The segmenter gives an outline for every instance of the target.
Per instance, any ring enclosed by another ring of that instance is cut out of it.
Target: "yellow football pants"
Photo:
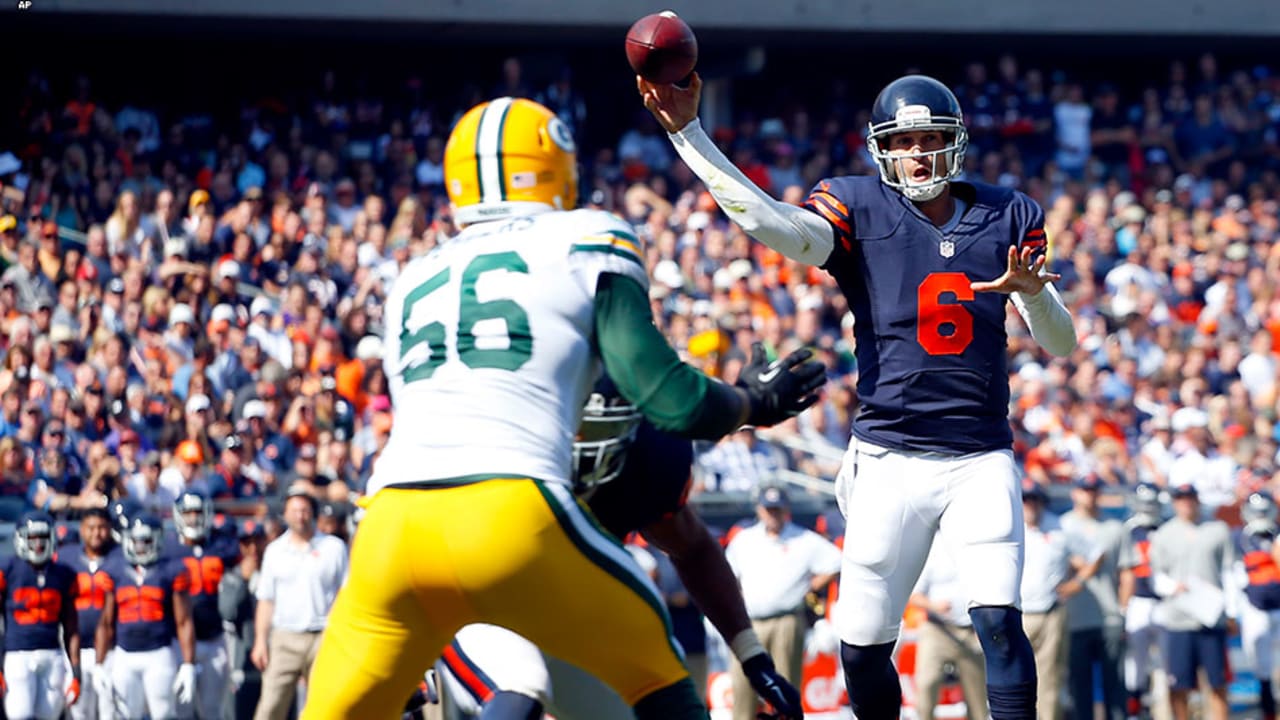
[[[500,479],[435,490],[384,488],[372,500],[353,541],[349,579],[336,598],[309,681],[303,720],[399,718],[405,701],[460,627],[473,622],[487,622],[512,629],[552,655],[593,672],[631,704],[688,676],[664,606],[653,584],[618,541],[601,529],[567,487],[525,479]]]

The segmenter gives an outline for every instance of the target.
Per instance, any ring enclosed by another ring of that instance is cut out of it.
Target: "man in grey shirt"
[[[1162,600],[1156,611],[1158,623],[1165,629],[1161,649],[1170,687],[1170,702],[1175,720],[1188,719],[1188,695],[1197,685],[1197,670],[1203,669],[1212,691],[1208,696],[1208,717],[1212,720],[1226,720],[1228,716],[1226,664],[1227,612],[1224,574],[1233,566],[1234,552],[1228,527],[1221,521],[1200,519],[1201,510],[1195,486],[1189,483],[1173,488],[1171,492],[1175,516],[1157,530],[1151,541],[1150,556],[1155,589]]]
[[[1095,476],[1091,475],[1077,480],[1072,491],[1073,509],[1061,516],[1061,525],[1071,547],[1092,549],[1084,560],[1090,568],[1082,591],[1071,596],[1067,602],[1069,639],[1068,684],[1075,717],[1089,720],[1093,718],[1094,679],[1093,664],[1100,664],[1105,717],[1109,720],[1125,720],[1125,690],[1122,678],[1124,647],[1123,616],[1119,608],[1117,584],[1119,555],[1123,538],[1123,526],[1119,521],[1102,519],[1098,504],[1101,481]]]

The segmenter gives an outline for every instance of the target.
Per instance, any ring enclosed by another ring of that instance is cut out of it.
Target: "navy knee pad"
[[[543,716],[543,707],[539,701],[526,695],[509,691],[501,691],[494,694],[492,698],[486,703],[480,716],[480,720],[540,720]]]
[[[1023,628],[1021,611],[1009,606],[981,606],[969,609],[969,614],[983,650],[986,668],[990,713],[993,720],[1036,720],[1036,690],[1037,680],[1034,653]]]
[[[854,715],[861,720],[896,720],[900,717],[902,700],[901,688],[897,671],[892,662],[892,654],[895,643],[866,646],[854,646],[841,642],[841,660],[847,690]]]

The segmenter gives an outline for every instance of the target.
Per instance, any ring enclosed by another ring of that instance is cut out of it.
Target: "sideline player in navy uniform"
[[[1125,683],[1128,694],[1127,713],[1129,717],[1140,717],[1143,704],[1142,699],[1149,689],[1153,668],[1152,655],[1158,648],[1160,627],[1152,619],[1160,598],[1155,591],[1150,559],[1150,539],[1162,521],[1159,487],[1150,483],[1140,483],[1134,490],[1130,503],[1133,515],[1125,522],[1126,533],[1118,561],[1120,572],[1119,601],[1125,615],[1126,648]]]
[[[237,539],[215,529],[213,504],[209,497],[196,490],[187,490],[178,497],[172,510],[177,536],[170,535],[163,555],[182,561],[189,578],[189,591],[196,644],[197,683],[193,708],[182,704],[178,709],[179,717],[189,717],[193,714],[203,720],[221,720],[223,700],[228,696],[230,664],[218,602],[220,581],[225,572],[238,564],[240,555]]]
[[[97,691],[113,697],[117,713],[128,718],[174,718],[178,705],[191,703],[195,689],[195,638],[189,594],[190,579],[180,559],[162,557],[163,529],[159,519],[143,514],[131,519],[122,534],[121,553],[111,555],[105,565],[108,580],[107,594],[96,635],[96,652],[99,669],[95,681]],[[110,667],[102,668],[103,662],[114,646]]]
[[[638,531],[669,555],[692,598],[727,640],[758,695],[768,703],[779,720],[804,720],[799,692],[780,675],[751,626],[738,585],[722,549],[695,511],[686,502],[691,481],[692,449],[689,441],[656,430],[604,379],[585,405],[581,430],[574,446],[574,476],[579,496],[585,499],[597,520],[618,539]],[[505,629],[487,625],[466,626],[443,654],[441,674],[454,704],[473,715],[483,711],[485,720],[519,720],[542,717],[544,702],[555,717],[565,720],[616,720],[635,717],[628,706],[603,684],[576,667],[545,657],[529,642]],[[743,368],[744,379],[768,370],[762,345],[755,347],[751,364]]]
[[[78,543],[65,544],[58,549],[57,560],[75,571],[77,591],[75,603],[81,640],[80,661],[82,677],[93,678],[97,672],[96,652],[93,643],[110,583],[104,567],[110,554],[119,554],[119,547],[111,540],[109,512],[101,507],[85,510],[81,517]],[[113,717],[113,704],[110,695],[100,697],[93,682],[82,683],[82,697],[70,710],[72,720],[104,720]]]
[[[843,570],[834,620],[842,639],[842,663],[854,713],[862,720],[887,720],[899,717],[902,691],[891,658],[905,606],[937,533],[952,552],[971,601],[969,611],[985,654],[991,716],[996,720],[1035,718],[1036,677],[1032,650],[1022,628],[1019,598],[1024,524],[1008,414],[1006,303],[1011,298],[1036,341],[1053,355],[1069,355],[1076,343],[1071,317],[1051,283],[1057,276],[1045,271],[1043,210],[1023,193],[989,184],[957,181],[969,139],[955,95],[939,81],[918,74],[899,78],[884,88],[873,103],[867,145],[879,168],[879,177],[838,177],[820,181],[801,207],[779,202],[751,183],[717,148],[696,121],[702,81],[694,74],[687,89],[636,79],[644,103],[666,130],[680,155],[705,184],[727,215],[753,237],[791,259],[822,267],[835,277],[854,315],[860,408],[853,427],[853,438],[837,480],[837,499],[847,518]]]
[[[0,595],[3,599],[5,624],[3,674],[0,685],[4,690],[5,717],[50,720],[60,717],[65,706],[76,703],[80,692],[80,638],[75,606],[76,574],[67,566],[54,560],[54,520],[44,511],[29,511],[17,522],[14,539],[16,555],[0,562]],[[72,677],[66,677],[69,660]]]
[[[1241,514],[1245,524],[1235,535],[1237,557],[1243,566],[1245,600],[1240,607],[1240,633],[1244,651],[1260,684],[1260,708],[1263,720],[1276,720],[1276,704],[1272,683],[1273,659],[1280,642],[1280,554],[1280,543],[1276,543],[1278,528],[1276,522],[1276,503],[1268,492],[1254,492],[1242,503]]]

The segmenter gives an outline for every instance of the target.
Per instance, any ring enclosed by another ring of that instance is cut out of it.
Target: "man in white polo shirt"
[[[255,637],[251,660],[263,673],[261,695],[254,716],[255,720],[283,720],[293,699],[298,679],[307,675],[315,658],[331,606],[347,574],[347,553],[345,544],[339,538],[315,531],[317,501],[303,490],[291,489],[285,498],[284,519],[289,529],[266,548],[256,591]]]
[[[1065,600],[1083,589],[1084,580],[1097,566],[1084,563],[1089,550],[1069,547],[1069,536],[1063,532],[1056,516],[1046,512],[1048,497],[1042,486],[1027,479],[1022,487],[1025,545],[1021,591],[1024,628],[1034,650],[1039,682],[1037,690],[1037,715],[1040,720],[1057,720],[1061,714],[1060,689],[1065,678],[1067,612]]]
[[[784,677],[798,687],[802,676],[804,641],[807,625],[804,613],[804,601],[807,594],[825,587],[839,574],[842,553],[834,545],[818,534],[792,523],[789,499],[781,487],[767,486],[760,491],[757,507],[758,522],[736,534],[726,549],[726,556],[741,586],[746,608],[754,629]],[[734,699],[733,720],[755,720],[757,698],[738,661],[734,659],[732,669]]]

